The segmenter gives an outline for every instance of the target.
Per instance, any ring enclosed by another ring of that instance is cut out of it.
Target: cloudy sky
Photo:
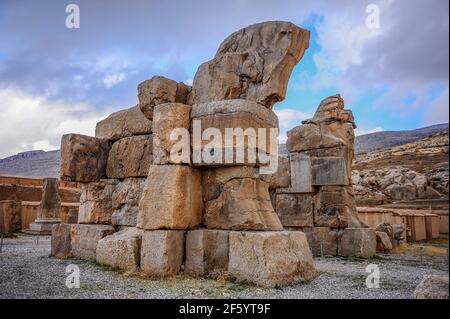
[[[334,1],[300,0],[243,0],[163,1],[143,0],[121,1],[81,0],[66,1],[58,0],[24,1],[0,0],[0,158],[31,149],[49,150],[59,148],[61,134],[72,132],[93,135],[96,122],[114,111],[135,105],[137,101],[137,84],[154,75],[162,75],[188,83],[192,80],[199,64],[212,58],[221,41],[229,34],[247,25],[268,20],[288,20],[311,31],[310,48],[292,74],[286,100],[276,105],[275,110],[279,116],[283,140],[285,132],[313,114],[321,99],[339,92],[354,113],[358,124],[357,135],[375,131],[412,129],[433,124],[448,122],[449,86],[449,5],[447,0],[338,0]],[[80,9],[80,29],[66,28],[66,5],[76,3]],[[375,4],[379,11],[379,28],[368,27],[372,11],[370,4]]]

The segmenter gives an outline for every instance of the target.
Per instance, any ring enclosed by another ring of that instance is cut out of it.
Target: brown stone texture
[[[378,231],[376,231],[376,251],[379,252],[391,250],[393,248],[392,243],[387,233]]]
[[[118,180],[113,180],[105,179],[97,182],[82,184],[82,193],[80,198],[80,202],[78,218],[78,222],[81,224],[89,224],[93,223],[98,224],[111,224],[111,217],[114,211],[112,204],[112,195],[115,190],[116,186],[119,182]]]
[[[232,179],[224,184],[223,189],[218,198],[205,202],[204,222],[207,228],[214,229],[237,230],[282,230],[282,225],[272,206],[270,196],[268,189],[268,183],[259,179],[244,178],[240,179]]]
[[[44,178],[43,190],[38,213],[38,219],[60,219],[60,213],[61,203],[59,194],[58,189],[58,179],[54,178]]]
[[[276,138],[271,146],[270,133],[271,128],[278,129],[278,119],[276,115],[272,110],[264,108],[254,102],[241,99],[234,99],[193,105],[191,113],[192,124],[191,125],[191,135],[193,138],[192,152],[193,164],[197,166],[218,166],[249,165],[254,166],[261,163],[259,156],[254,159],[248,156],[248,148],[259,151],[263,154],[269,154],[272,148],[278,147]],[[214,149],[221,152],[217,160],[210,163],[205,160],[204,156],[200,159],[201,152],[207,148]],[[220,132],[220,138],[210,137],[201,138],[206,129],[210,130],[213,129],[218,133]],[[231,133],[246,135],[243,140],[235,138]],[[243,160],[238,160],[237,156],[238,151],[242,151],[244,156]],[[263,138],[266,138],[266,143],[258,143],[258,141],[264,141]],[[226,155],[228,151],[232,155],[228,158]],[[196,143],[197,139],[201,142]]]
[[[185,129],[189,133],[190,123],[190,116],[191,106],[180,103],[166,103],[155,106],[153,119],[154,123],[153,146],[153,164],[164,164],[173,163],[177,164],[186,163],[190,163],[190,141],[189,136],[186,136],[187,152],[179,155],[178,150],[173,149],[175,144],[181,142],[183,137],[173,140],[170,134],[175,133],[174,129]],[[176,134],[173,138],[177,138]]]
[[[325,186],[320,188],[320,190],[314,197],[314,225],[335,228],[354,227],[366,227],[366,225],[359,219],[356,207],[353,191],[351,186],[346,187],[334,186]]]
[[[106,173],[109,179],[110,178],[144,177],[147,176],[149,167],[152,162],[153,144],[153,140],[152,135],[141,135],[139,136],[127,137],[114,142],[109,153]]]
[[[118,268],[130,272],[135,272],[139,270],[140,260],[140,253],[143,230],[133,227],[127,227],[127,228],[103,238],[98,241],[96,253],[96,261],[97,263],[110,266],[114,268]]]
[[[21,214],[22,206],[20,201],[9,200],[0,201],[0,233],[8,235],[21,229]]]
[[[137,226],[146,230],[159,229],[184,229],[198,225],[201,221],[202,203],[201,174],[199,170],[187,166],[179,165],[151,165],[148,176],[139,205],[138,223]]]
[[[299,231],[279,231],[257,232],[241,232],[231,231],[229,237],[229,273],[239,281],[244,281],[267,287],[281,286],[297,282],[305,281],[309,281],[317,276],[311,252],[309,248],[305,234]]]
[[[66,221],[67,224],[74,224],[78,223],[78,218],[79,208],[69,208],[68,211]]]
[[[306,227],[301,229],[305,234],[307,238],[309,246],[314,256],[337,256],[338,252],[338,243],[342,234],[342,230],[338,230],[327,227]]]
[[[287,188],[290,186],[291,178],[290,169],[290,165],[288,156],[283,155],[279,155],[281,156],[278,156],[278,164],[276,173],[274,173],[268,176],[269,185],[269,189],[283,188]]]
[[[310,193],[314,191],[312,180],[312,168],[311,159],[309,155],[300,153],[292,153],[289,155],[290,175],[290,185],[289,192],[294,193]]]
[[[57,224],[53,225],[52,229],[51,244],[51,253],[50,255],[57,258],[64,259],[72,257],[71,252],[71,226],[73,225],[68,224],[64,224],[60,223],[62,224]]]
[[[187,96],[190,91],[190,87],[181,82],[179,83],[173,80],[160,76],[155,76],[139,84],[138,88],[139,108],[146,117],[151,120],[153,119],[153,110],[156,105],[167,103],[186,103]]]
[[[113,192],[111,198],[113,211],[111,218],[111,224],[118,226],[136,226],[137,222],[137,217],[139,210],[139,202],[146,182],[146,178],[128,178],[117,184]]]
[[[425,275],[414,291],[414,299],[442,299],[449,300],[449,277],[447,276],[429,275]]]
[[[313,198],[311,194],[276,194],[276,211],[279,217],[281,222],[284,227],[313,227]]]
[[[233,179],[246,178],[261,178],[267,181],[270,176],[260,175],[259,172],[259,168],[255,167],[245,166],[232,166],[228,167],[222,167],[203,169],[202,172],[202,178],[203,200],[206,202],[213,199],[217,198],[223,190],[223,186],[229,181]]]
[[[137,104],[136,106],[113,113],[103,120],[97,123],[95,133],[96,138],[102,138],[112,140],[117,140],[126,137],[137,135],[150,134],[152,131],[152,122],[145,117]]]
[[[144,231],[142,238],[141,253],[141,270],[143,274],[150,276],[156,276],[161,277],[175,275],[179,272],[183,261],[185,245],[185,234],[183,230],[155,230],[153,231]]]
[[[242,98],[253,101],[270,108],[277,102],[282,101],[285,97],[288,81],[294,66],[299,62],[309,45],[309,31],[300,28],[289,22],[273,21],[251,25],[232,34],[222,42],[213,60],[203,63],[199,68],[194,78],[192,90],[188,98],[188,104],[192,105],[206,102]]]
[[[324,157],[320,158],[312,158],[312,184],[315,186],[336,185],[345,186],[349,184],[349,178],[347,174],[346,164],[344,158],[340,157]]]
[[[288,139],[287,140],[286,145],[289,152],[300,152],[315,149],[332,148],[345,146],[345,141],[328,133],[325,129],[318,125],[314,123],[308,123],[295,127],[287,132]]]
[[[99,240],[105,237],[114,233],[115,231],[113,227],[109,225],[102,225],[76,224],[71,226],[71,246],[72,256],[75,258],[96,261],[96,251]]]
[[[366,258],[370,258],[374,256],[376,252],[376,246],[377,246],[375,230],[370,228],[347,228],[342,231],[342,235],[339,243],[338,252],[340,256],[349,256]]]
[[[186,251],[185,272],[192,275],[202,275],[218,273],[228,270],[229,244],[228,242],[229,232],[220,230],[197,229],[187,232],[186,239]]]
[[[88,182],[97,181],[106,177],[106,168],[108,156],[110,148],[110,143],[107,139],[103,139],[77,134],[67,134],[62,136],[61,145],[61,152],[60,173],[61,179],[67,181]]]

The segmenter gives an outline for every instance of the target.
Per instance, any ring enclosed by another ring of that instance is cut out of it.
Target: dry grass
[[[403,254],[407,253],[415,255],[419,255],[422,254],[428,256],[447,256],[449,247],[449,240],[448,235],[442,235],[437,239],[429,240],[425,241],[408,243],[400,246],[395,247],[390,253],[397,254]]]

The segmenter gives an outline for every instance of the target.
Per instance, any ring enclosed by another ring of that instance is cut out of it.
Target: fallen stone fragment
[[[376,252],[376,237],[375,230],[368,228],[347,228],[343,230],[341,238],[339,243],[338,252],[340,256],[349,256],[366,258],[370,258],[374,256]]]
[[[449,299],[449,276],[425,275],[422,280],[416,288],[414,292],[414,299]]]

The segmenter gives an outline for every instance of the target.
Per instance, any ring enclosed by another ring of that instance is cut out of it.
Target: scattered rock
[[[447,276],[426,275],[419,284],[416,288],[414,292],[414,299],[449,299],[449,277]]]

